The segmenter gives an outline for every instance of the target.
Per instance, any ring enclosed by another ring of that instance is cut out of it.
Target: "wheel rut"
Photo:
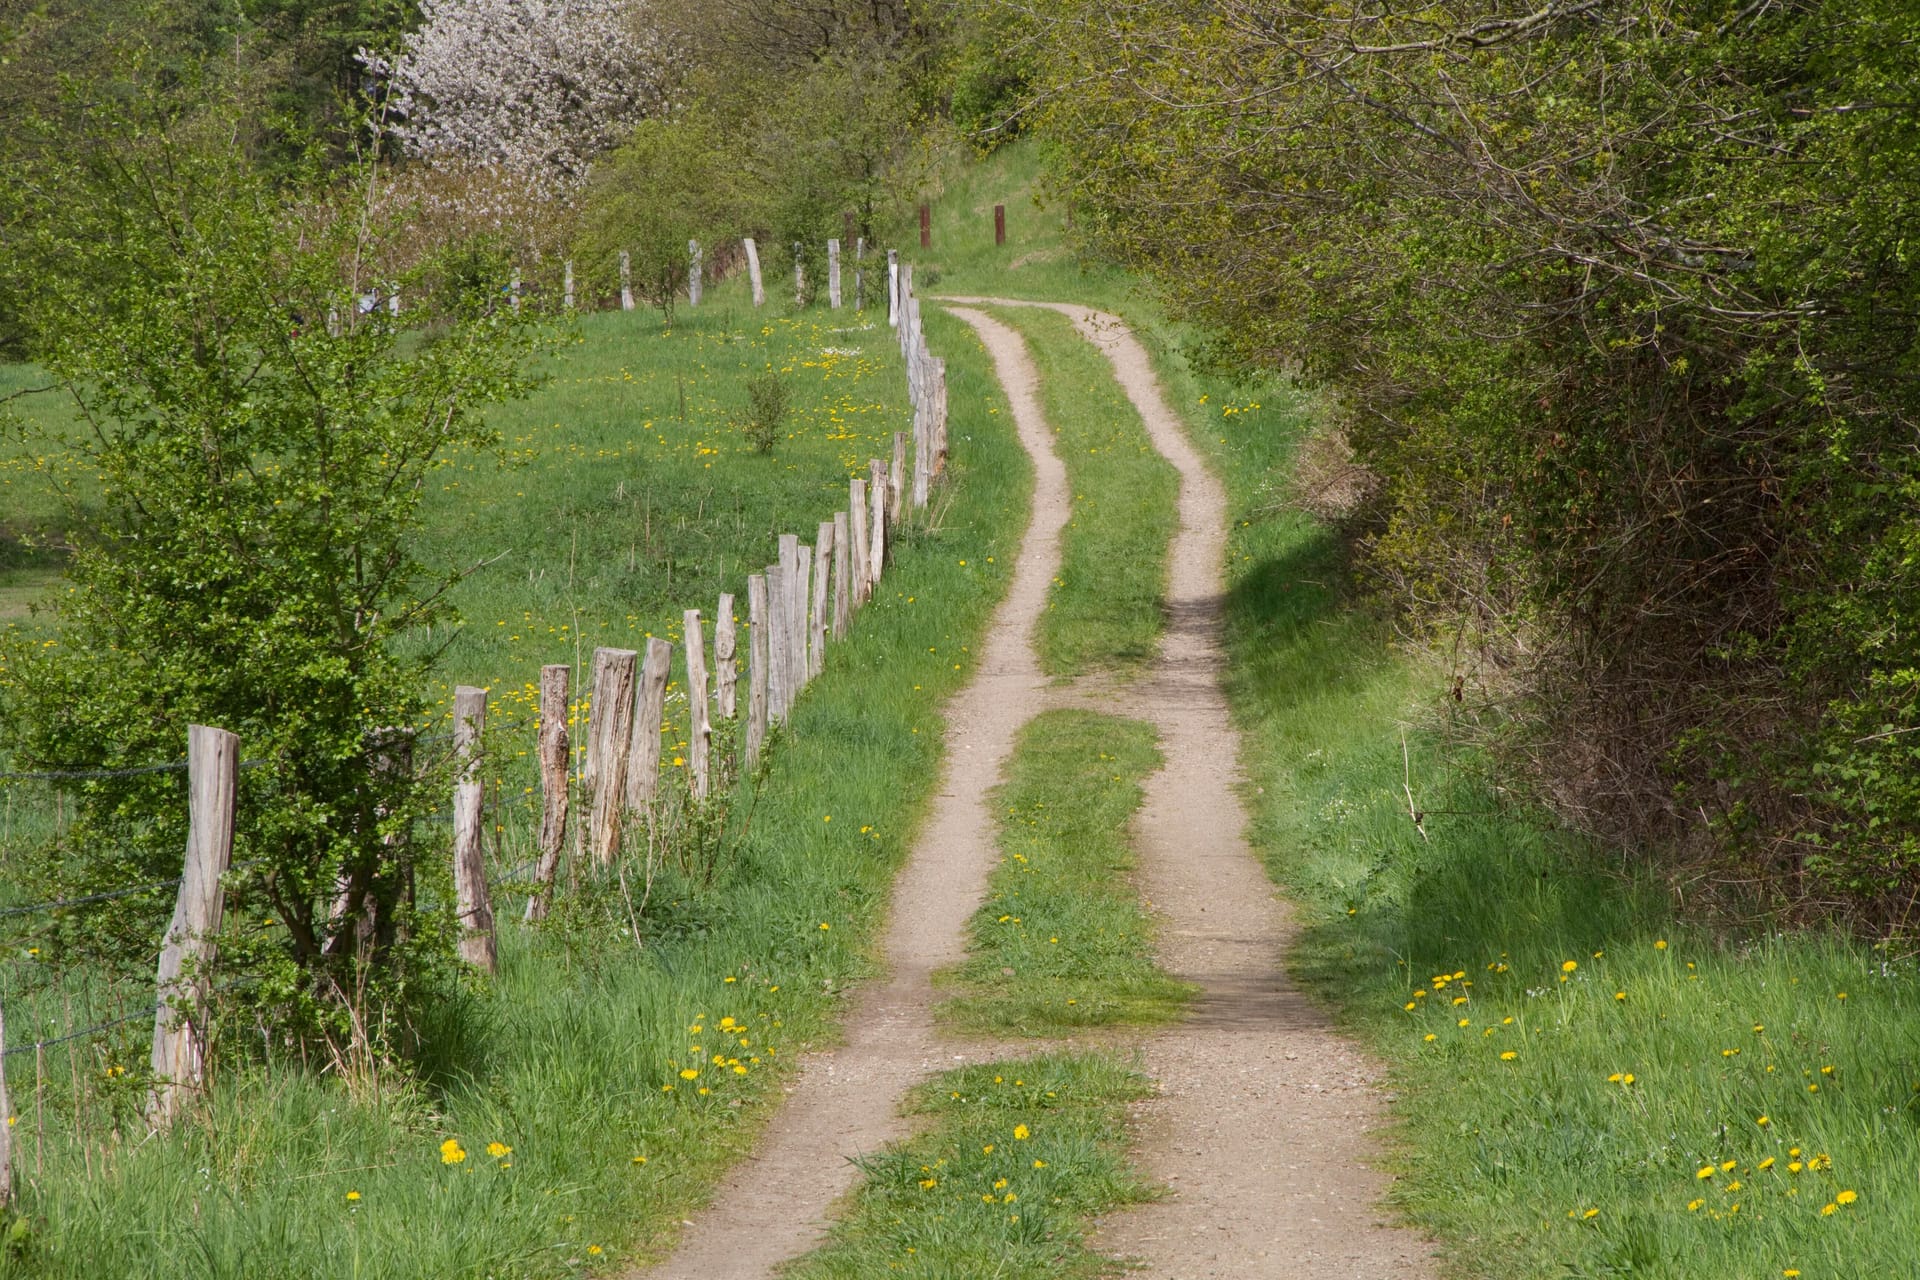
[[[1166,765],[1148,780],[1133,828],[1143,890],[1159,922],[1161,965],[1201,990],[1187,1018],[1167,1029],[1133,1039],[1161,1093],[1136,1109],[1137,1160],[1170,1194],[1100,1222],[1093,1245],[1165,1280],[1311,1275],[1330,1280],[1421,1280],[1434,1274],[1431,1246],[1416,1233],[1381,1222],[1387,1178],[1369,1165],[1383,1109],[1371,1065],[1285,977],[1284,957],[1295,927],[1246,841],[1246,814],[1237,793],[1239,740],[1223,696],[1226,496],[1164,398],[1145,349],[1120,318],[1077,305],[973,297],[939,299],[984,341],[1036,471],[1033,505],[1009,593],[994,616],[974,680],[948,703],[947,770],[929,818],[896,885],[883,949],[889,977],[863,987],[852,1000],[845,1045],[809,1056],[756,1153],[731,1171],[710,1207],[690,1221],[679,1252],[646,1275],[661,1280],[759,1280],[824,1237],[833,1201],[854,1184],[854,1158],[909,1133],[897,1106],[909,1086],[953,1064],[1057,1049],[1059,1042],[1024,1041],[1008,1046],[935,1039],[931,975],[965,957],[965,923],[982,898],[995,855],[995,819],[987,802],[1022,724],[1043,711],[1072,705],[1140,718],[1157,726]],[[1137,681],[1049,684],[1031,643],[1055,574],[1071,495],[1039,402],[1037,372],[1020,333],[978,308],[1040,306],[1063,313],[1105,355],[1158,450],[1180,471],[1179,528],[1171,548],[1164,637],[1156,660]]]

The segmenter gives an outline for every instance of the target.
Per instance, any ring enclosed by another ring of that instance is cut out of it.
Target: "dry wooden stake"
[[[621,250],[618,256],[622,311],[630,311],[634,310],[634,298],[631,285],[630,259],[628,251]]]
[[[692,796],[697,800],[706,800],[710,789],[709,769],[711,734],[708,704],[708,676],[700,610],[685,610],[683,614],[683,640],[690,714],[688,740],[689,777]]]
[[[904,502],[907,495],[906,453],[906,433],[897,431],[893,433],[891,464],[887,477],[888,483],[887,505],[890,518],[894,523],[899,523],[905,515]]]
[[[743,246],[747,259],[753,304],[756,308],[764,305],[765,299],[760,262],[754,238],[748,237],[743,240]]]
[[[804,681],[800,678],[804,668],[804,647],[796,651],[795,640],[804,633],[805,578],[801,576],[799,540],[795,534],[783,534],[778,540],[783,596],[776,606],[779,627],[778,652],[783,664],[780,674],[781,701],[778,705],[778,718],[783,722],[790,716]]]
[[[586,687],[587,699],[581,709],[581,714],[588,719],[589,729],[586,738],[580,772],[581,784],[590,791],[601,768],[600,758],[604,750],[604,739],[593,731],[592,715],[595,709],[591,701],[602,682],[602,672],[609,649],[601,648],[595,650]]]
[[[770,628],[768,620],[768,581],[764,575],[750,575],[748,579],[749,621],[749,693],[745,753],[747,767],[750,771],[757,763],[768,728],[768,635]]]
[[[736,720],[737,647],[734,611],[735,597],[731,594],[721,594],[715,619],[714,651],[715,655],[716,707],[719,718],[728,721]]]
[[[151,1128],[164,1129],[176,1119],[189,1095],[203,1086],[207,1002],[224,904],[219,880],[231,863],[240,740],[227,730],[192,724],[189,730],[189,830],[183,877],[159,959],[156,978],[158,1005],[150,1060],[154,1083],[145,1110]]]
[[[803,307],[806,301],[805,284],[804,245],[796,241],[793,245],[795,291],[796,307]]]
[[[596,652],[597,681],[594,689],[590,723],[590,739],[600,758],[594,781],[588,840],[590,854],[598,866],[610,865],[619,846],[622,812],[626,805],[627,776],[631,750],[631,731],[638,652],[609,648]]]
[[[792,687],[796,690],[804,689],[809,682],[812,674],[809,656],[809,637],[811,632],[810,605],[812,594],[812,583],[815,578],[813,547],[808,544],[799,544],[799,570],[796,580],[798,589],[791,618],[793,629],[793,647],[790,653],[795,672]]]
[[[870,499],[869,522],[870,545],[868,549],[869,559],[868,569],[869,595],[878,590],[878,585],[884,574],[887,539],[887,486],[884,474],[884,467],[879,459],[871,459],[869,465],[869,495]]]
[[[573,261],[568,259],[564,261],[563,280],[564,307],[572,311],[575,307],[575,294]]]
[[[673,646],[662,638],[649,637],[635,698],[635,709],[630,734],[630,747],[625,801],[628,809],[645,811],[656,797],[661,760],[666,688],[669,680]]]
[[[772,723],[784,723],[791,705],[792,693],[789,686],[791,666],[788,655],[790,625],[787,620],[791,597],[788,584],[791,574],[784,551],[778,563],[768,566],[766,574],[769,589],[768,644],[769,715]]]
[[[928,501],[932,467],[932,451],[931,426],[922,415],[917,415],[914,436],[914,454],[912,492],[913,507],[917,510],[925,508]]]
[[[530,922],[546,919],[549,912],[550,900],[564,846],[571,799],[569,780],[570,738],[568,724],[571,668],[566,664],[551,664],[542,666],[537,750],[543,795],[543,809],[540,839],[540,855],[533,889],[527,903],[525,919]]]
[[[866,303],[864,261],[866,250],[866,241],[864,237],[856,239],[855,250],[854,290],[856,311],[864,311]]]
[[[829,304],[831,309],[838,310],[842,307],[841,268],[840,256],[841,242],[837,239],[828,239],[828,280]]]
[[[849,520],[850,548],[853,560],[851,604],[856,607],[865,603],[870,596],[870,540],[868,534],[868,514],[867,481],[857,476],[849,480]]]
[[[897,327],[899,322],[899,286],[900,282],[898,254],[898,250],[889,250],[887,255],[888,269],[888,320],[890,327]]]
[[[696,239],[689,241],[689,306],[697,307],[701,304],[703,292],[703,256],[700,242]]]
[[[455,749],[461,766],[455,789],[453,863],[461,960],[492,975],[497,970],[497,958],[493,914],[485,872],[482,835],[484,789],[480,773],[481,745],[487,702],[486,689],[459,685],[454,693]]]
[[[816,677],[824,672],[826,642],[832,623],[830,584],[830,572],[835,545],[835,524],[829,520],[819,523],[816,535],[816,560],[813,577],[812,599],[809,615],[809,676]]]
[[[843,510],[835,513],[833,543],[833,573],[832,638],[837,642],[845,639],[850,628],[852,591],[849,575],[853,558],[850,554],[850,528],[849,513]]]

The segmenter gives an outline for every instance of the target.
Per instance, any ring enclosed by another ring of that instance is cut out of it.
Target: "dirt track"
[[[985,341],[1037,472],[1033,508],[1009,594],[994,616],[977,676],[948,706],[947,773],[931,816],[895,888],[884,956],[891,976],[862,990],[851,1004],[846,1046],[810,1057],[756,1154],[734,1170],[668,1263],[647,1274],[665,1280],[758,1280],[820,1240],[832,1200],[852,1185],[855,1169],[846,1159],[906,1135],[896,1105],[911,1083],[960,1061],[999,1055],[1002,1047],[935,1041],[930,974],[964,957],[964,923],[981,898],[993,858],[993,820],[986,803],[1021,723],[1054,706],[1088,706],[1149,720],[1159,728],[1167,765],[1150,780],[1135,826],[1143,887],[1160,921],[1162,965],[1203,991],[1188,1019],[1144,1039],[1143,1058],[1162,1095],[1139,1107],[1140,1163],[1171,1190],[1163,1201],[1103,1221],[1094,1242],[1105,1252],[1140,1260],[1145,1274],[1164,1278],[1300,1276],[1360,1280],[1417,1280],[1432,1274],[1429,1247],[1414,1233],[1381,1225],[1377,1205],[1387,1181],[1366,1165],[1380,1108],[1367,1063],[1285,979],[1289,918],[1245,841],[1245,814],[1233,789],[1238,745],[1220,685],[1225,496],[1164,400],[1146,352],[1119,318],[1075,306],[967,298],[943,300]],[[1142,680],[1118,690],[1104,681],[1049,687],[1029,643],[1059,564],[1059,533],[1070,511],[1065,476],[1039,405],[1037,375],[1020,335],[975,307],[1045,305],[1065,314],[1108,358],[1158,448],[1180,472],[1180,526],[1171,553],[1167,631],[1157,660]]]

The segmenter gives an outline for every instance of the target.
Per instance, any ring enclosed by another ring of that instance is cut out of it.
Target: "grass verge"
[[[259,1066],[228,1067],[216,1079],[206,1119],[163,1141],[140,1141],[134,1076],[111,1072],[139,1050],[138,1034],[80,1046],[74,1085],[70,1116],[63,1061],[42,1081],[29,1058],[12,1060],[21,1233],[0,1256],[0,1275],[95,1276],[106,1258],[117,1276],[561,1277],[623,1265],[653,1252],[751,1138],[778,1098],[784,1063],[810,1044],[832,1040],[844,985],[866,972],[886,892],[937,775],[941,700],[969,676],[973,643],[1004,589],[1032,480],[982,350],[965,327],[929,314],[931,341],[950,359],[955,480],[936,527],[907,534],[885,585],[800,703],[754,806],[751,830],[710,886],[660,885],[639,947],[619,929],[584,923],[531,931],[504,923],[501,978],[433,1005],[423,1031],[429,1054],[412,1080],[340,1079],[264,1045]],[[502,922],[517,919],[517,900],[496,900]],[[85,1141],[35,1141],[77,1127]],[[555,539],[527,533],[552,558]],[[220,1034],[259,1036],[249,1023]],[[579,469],[595,476],[591,450]]]
[[[1133,676],[1153,659],[1163,627],[1165,586],[1171,539],[1177,525],[1178,473],[1154,448],[1137,412],[1123,394],[1106,359],[1075,331],[1069,318],[1051,311],[1018,307],[1002,314],[1026,335],[1040,374],[1042,400],[1068,475],[1073,508],[1062,537],[1061,566],[1035,639],[1043,671],[1057,677],[1071,677],[1102,669]]]
[[[927,1280],[981,1280],[1010,1276],[1088,1277],[1118,1274],[1116,1263],[1086,1249],[1088,1220],[1099,1213],[1152,1198],[1154,1192],[1131,1173],[1124,1158],[1126,1105],[1152,1094],[1152,1084],[1108,1054],[1058,1054],[1023,1061],[983,1064],[946,1073],[914,1091],[907,1106],[930,1125],[925,1133],[863,1162],[864,1179],[830,1243],[784,1273],[791,1280],[839,1280],[880,1276],[923,1277]]]
[[[965,1030],[1045,1036],[1087,1027],[1159,1024],[1179,1017],[1191,990],[1159,970],[1151,949],[1151,926],[1130,878],[1135,863],[1126,828],[1141,799],[1141,782],[1162,763],[1153,728],[1144,722],[1085,711],[1063,710],[1044,713],[1023,726],[1004,784],[994,794],[1002,815],[999,840],[1002,856],[990,879],[988,897],[969,923],[971,957],[941,980],[951,994],[936,1011],[943,1022]]]

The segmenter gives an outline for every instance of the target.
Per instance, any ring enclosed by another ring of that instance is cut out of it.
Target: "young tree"
[[[53,645],[11,644],[5,728],[17,758],[56,768],[139,765],[182,758],[189,723],[211,723],[239,733],[244,750],[231,887],[245,917],[276,921],[271,935],[252,934],[252,964],[279,996],[374,989],[433,929],[414,927],[406,835],[423,799],[413,771],[394,767],[395,729],[419,726],[432,653],[409,640],[421,625],[450,618],[446,593],[461,571],[419,563],[409,548],[426,479],[452,449],[487,449],[495,440],[479,409],[522,392],[533,329],[499,300],[500,261],[472,288],[432,287],[431,267],[401,284],[414,305],[395,318],[366,266],[402,227],[371,216],[373,172],[363,164],[334,186],[316,164],[293,189],[269,183],[248,152],[247,104],[187,109],[90,107],[84,136],[7,175],[6,195],[29,232],[9,266],[26,277],[36,352],[90,427],[84,463],[100,483],[96,518],[73,552]],[[115,886],[177,873],[185,826],[184,779],[151,772],[87,783],[76,838],[50,875],[74,885]],[[148,956],[159,923],[143,916],[129,938]]]

